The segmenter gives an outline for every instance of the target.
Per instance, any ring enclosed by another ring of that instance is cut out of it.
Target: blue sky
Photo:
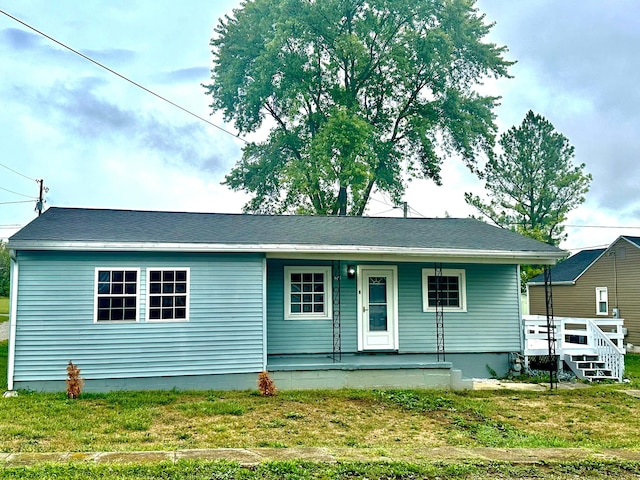
[[[0,146],[0,163],[32,179],[27,179],[0,166],[0,239],[35,218],[34,205],[29,197],[37,196],[36,177],[45,179],[47,206],[67,206],[224,212],[239,212],[247,198],[219,184],[241,155],[241,142],[80,58],[7,17],[0,14]],[[636,58],[640,43],[640,3],[634,0],[537,0],[533,1],[480,0],[477,7],[496,23],[489,40],[509,47],[508,59],[519,61],[510,71],[516,78],[487,83],[482,90],[503,97],[497,120],[501,132],[521,122],[528,109],[545,116],[576,148],[576,161],[584,162],[594,178],[586,204],[571,215],[569,225],[621,226],[615,229],[569,227],[569,240],[562,246],[572,249],[607,244],[621,234],[640,235],[640,222],[639,171],[636,158],[640,148],[640,92],[636,84],[640,76]],[[235,1],[170,1],[24,0],[13,2],[0,0],[0,8],[180,105],[228,129],[220,115],[210,116],[209,100],[200,84],[208,82],[212,57],[208,43],[218,18],[240,5]],[[453,158],[445,166],[442,188],[427,182],[413,182],[406,197],[416,216],[466,216],[474,212],[463,201],[464,191],[482,194],[484,185]],[[378,196],[370,202],[369,214],[400,215],[400,210],[391,210],[385,197]]]

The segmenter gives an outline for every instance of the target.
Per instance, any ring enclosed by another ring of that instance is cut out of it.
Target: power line
[[[35,200],[35,197],[33,197],[29,195],[24,194],[13,191],[2,187],[0,187],[0,191],[1,190],[17,195],[28,198],[31,198]]]
[[[640,229],[640,226],[622,226],[602,225],[564,225],[564,227],[577,228],[592,228],[613,229]]]
[[[567,248],[562,247],[562,249],[569,251],[574,251],[591,250],[601,248],[607,248],[610,246],[606,244],[602,244],[604,245],[599,245],[583,247]]]
[[[370,215],[372,216],[377,216],[385,214],[396,210],[396,207],[393,207],[393,208],[380,212],[373,214]]]
[[[92,63],[100,67],[141,89],[150,94],[196,118],[214,127],[219,130],[240,140],[248,144],[247,140],[217,125],[205,118],[185,108],[161,95],[138,83],[84,54],[39,30],[23,21],[0,9],[1,13],[26,27],[31,30],[79,56]]]
[[[427,218],[426,216],[419,212],[415,209],[413,207],[409,206],[409,209],[417,214],[421,217],[423,218]]]
[[[34,179],[29,177],[21,173],[16,171],[9,167],[1,163],[0,162],[0,166],[14,173],[27,179],[32,181],[36,179]]]
[[[0,202],[0,205],[15,204],[27,203],[31,203],[35,201],[36,200],[27,200],[23,201],[16,201],[4,202]]]
[[[395,206],[385,202],[377,199],[374,197],[370,197],[369,200],[371,200],[381,204],[392,208],[396,208]]]

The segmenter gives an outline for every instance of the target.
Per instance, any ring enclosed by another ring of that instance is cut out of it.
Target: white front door
[[[375,350],[398,350],[397,297],[397,266],[360,266],[358,276],[358,290],[359,330],[358,347],[360,351]]]

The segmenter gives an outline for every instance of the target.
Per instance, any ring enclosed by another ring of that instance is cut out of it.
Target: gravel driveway
[[[10,322],[7,321],[0,323],[0,341],[2,341],[8,339],[9,327],[9,323]]]

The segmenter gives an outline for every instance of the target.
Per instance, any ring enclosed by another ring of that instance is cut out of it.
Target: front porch
[[[463,379],[461,370],[454,369],[452,362],[438,361],[436,355],[422,354],[365,353],[361,354],[343,354],[336,362],[331,354],[305,355],[272,355],[268,356],[267,369],[280,389],[385,388],[441,388],[458,390],[473,388],[472,380]]]

